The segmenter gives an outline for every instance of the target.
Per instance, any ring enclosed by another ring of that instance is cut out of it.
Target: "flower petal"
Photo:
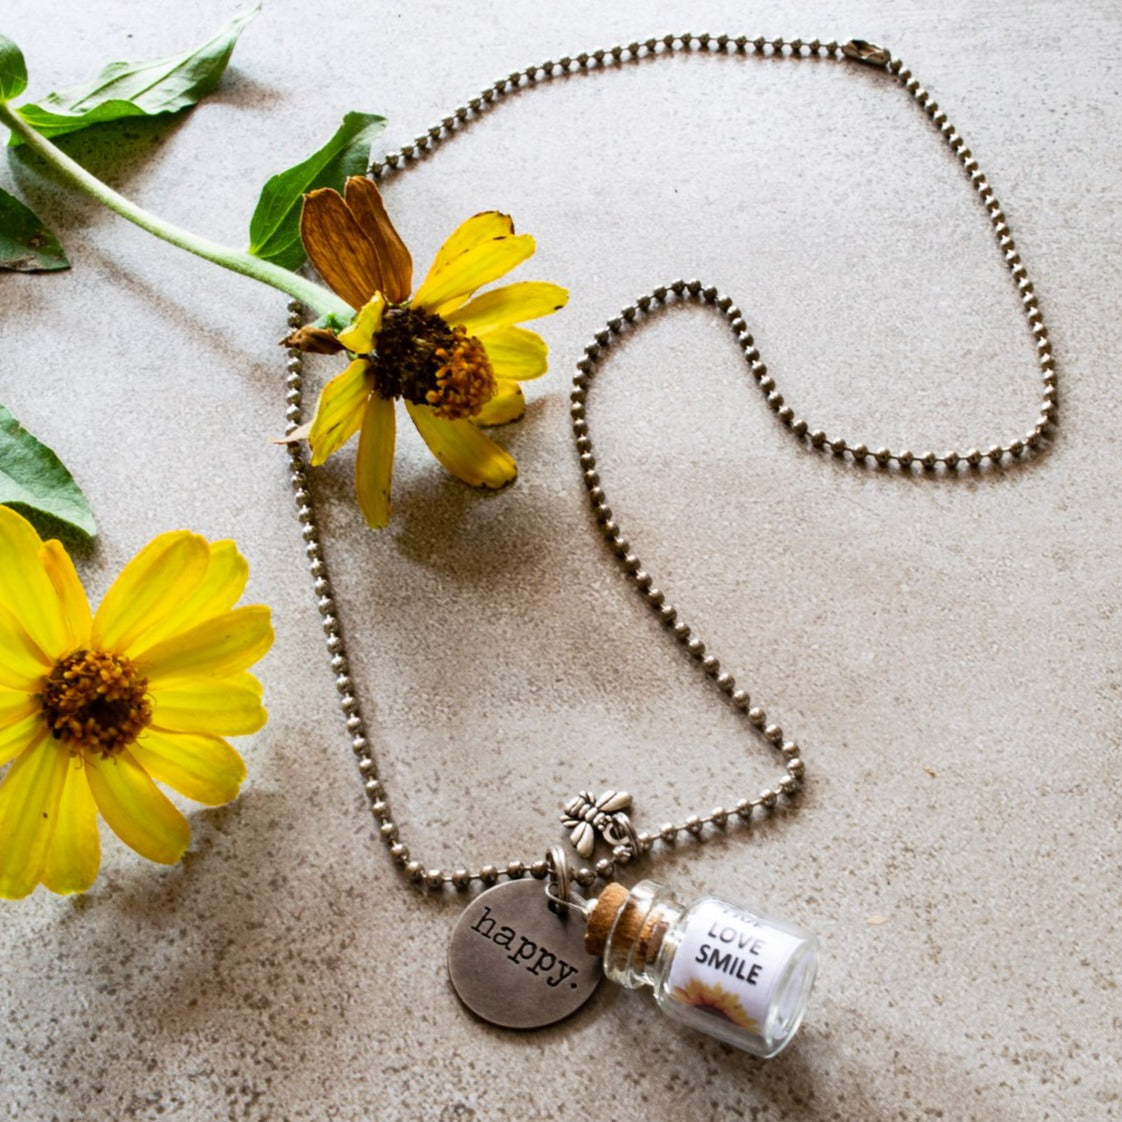
[[[15,695],[23,699],[24,705],[12,704],[6,708],[0,708],[0,768],[37,743],[47,729],[39,702],[34,696],[24,695]],[[5,698],[10,691],[4,691]]]
[[[372,379],[368,377],[370,366],[366,359],[359,358],[352,361],[345,370],[326,384],[320,394],[308,434],[312,465],[318,466],[347,442],[359,428],[362,422],[366,400],[371,395]]]
[[[59,805],[71,760],[69,754],[58,746],[44,728],[37,743],[13,762],[0,787],[0,898],[15,899],[27,896],[39,882],[58,819]]]
[[[546,282],[528,281],[515,283],[483,293],[456,311],[450,318],[452,324],[463,324],[469,334],[483,336],[489,330],[551,314],[565,306],[568,300],[568,292],[563,287]]]
[[[163,687],[152,695],[152,726],[166,731],[203,733],[221,735],[239,735],[255,732],[264,725],[267,715],[262,703],[262,686],[252,674],[244,673],[223,680],[196,679],[172,686]]]
[[[110,827],[124,843],[148,859],[163,864],[173,864],[181,858],[190,841],[190,828],[184,816],[157,787],[144,769],[127,749],[109,758],[86,757],[84,761],[88,784],[98,808]]]
[[[90,635],[92,616],[88,600],[72,561],[59,541],[52,539],[44,543],[40,551],[40,558],[46,572],[58,596],[68,634],[68,647],[73,650],[87,643]]]
[[[515,382],[499,380],[496,392],[470,420],[478,425],[489,426],[508,423],[521,417],[525,410],[525,399],[520,386]]]
[[[15,721],[21,719],[27,714],[40,711],[41,707],[39,700],[35,694],[21,689],[12,689],[0,686],[0,743],[7,729]]]
[[[520,380],[535,378],[546,372],[548,363],[548,348],[544,340],[535,332],[515,326],[504,326],[486,332],[481,338],[496,377]]]
[[[393,303],[401,303],[408,299],[412,286],[412,258],[389,217],[379,190],[373,181],[362,176],[351,176],[345,182],[345,201],[374,247],[380,262],[383,282],[379,287]]]
[[[442,270],[456,257],[467,250],[482,242],[498,237],[508,236],[514,234],[514,224],[510,216],[496,211],[489,211],[476,214],[466,220],[447,238],[438,251],[425,279],[426,283]]]
[[[163,642],[207,619],[225,612],[232,608],[243,592],[248,579],[248,564],[231,539],[206,544],[210,555],[206,572],[191,592],[168,605],[165,613],[132,642],[129,654],[135,658],[158,643]]]
[[[418,430],[434,455],[449,472],[470,485],[498,489],[512,482],[517,477],[517,468],[513,457],[478,429],[472,421],[467,419],[451,420],[437,416],[431,408],[407,402],[406,407]]]
[[[274,639],[269,608],[263,605],[245,605],[215,616],[136,655],[135,660],[137,670],[148,678],[151,691],[156,695],[170,685],[193,680],[227,678],[248,668],[268,651]]]
[[[430,274],[412,299],[413,306],[442,315],[457,307],[476,289],[504,275],[534,253],[535,240],[529,235],[511,235],[491,238],[470,247],[450,260],[446,265]]]
[[[69,630],[57,593],[44,568],[39,552],[42,545],[38,535],[29,522],[9,507],[0,505],[0,603],[16,616],[23,629],[49,663],[66,653]]]
[[[212,806],[222,805],[236,797],[246,774],[244,761],[234,748],[220,737],[148,729],[130,749],[138,762],[153,778],[195,801]]]
[[[374,342],[381,329],[386,300],[380,292],[376,294],[360,309],[349,327],[339,333],[338,340],[346,349],[356,354],[366,354],[374,350]]]
[[[318,327],[314,324],[307,324],[297,329],[281,341],[281,345],[297,349],[307,353],[336,354],[345,348],[332,331]]]
[[[376,392],[371,392],[368,397],[362,422],[355,472],[357,499],[366,521],[371,528],[380,529],[388,523],[392,511],[391,500],[392,473],[396,434],[395,406],[392,399],[386,399]]]
[[[84,768],[77,759],[71,759],[58,808],[58,820],[42,874],[42,882],[51,891],[61,894],[83,893],[91,886],[99,871],[101,852],[97,821],[97,806],[90,791]]]
[[[307,440],[311,429],[311,422],[308,421],[288,432],[284,437],[276,438],[272,438],[272,443],[277,444],[292,444]]]
[[[184,601],[179,611],[170,613],[164,620],[164,629],[170,635],[183,629],[183,624],[187,622],[192,626],[204,619],[230,610],[243,593],[249,576],[249,564],[238,550],[235,542],[231,538],[207,543],[210,556],[206,573],[189,598]],[[145,633],[144,640],[147,645],[166,637],[159,628]]]
[[[385,288],[377,251],[341,195],[331,188],[320,188],[304,196],[300,223],[301,237],[307,254],[320,275],[334,291],[355,309],[361,309],[376,292]]]
[[[32,693],[39,692],[43,677],[50,669],[54,661],[46,659],[39,647],[30,637],[18,619],[0,603],[0,686]]]
[[[99,648],[123,653],[147,631],[160,626],[164,618],[178,606],[181,601],[192,594],[206,574],[210,561],[209,544],[200,536],[184,531],[172,531],[158,536],[140,551],[122,570],[105,595],[94,617],[92,628],[92,644]]]

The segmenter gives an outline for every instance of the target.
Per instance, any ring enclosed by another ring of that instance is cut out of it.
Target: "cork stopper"
[[[645,964],[654,963],[657,958],[669,926],[661,914],[651,914],[645,918],[638,936],[637,958]]]
[[[588,918],[585,936],[585,949],[590,955],[600,956],[603,952],[616,920],[618,914],[630,895],[629,890],[623,885],[614,882],[605,886]]]

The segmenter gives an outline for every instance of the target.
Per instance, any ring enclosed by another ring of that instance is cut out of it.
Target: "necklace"
[[[623,791],[579,792],[563,805],[562,822],[579,857],[590,860],[599,841],[612,854],[572,868],[562,845],[551,845],[543,858],[515,857],[504,866],[430,867],[414,855],[394,817],[355,692],[302,450],[290,443],[290,476],[340,705],[374,819],[390,854],[410,882],[427,890],[483,888],[456,924],[449,961],[454,986],[470,1008],[493,1023],[521,1028],[550,1023],[580,1007],[599,981],[599,965],[580,950],[602,957],[607,975],[627,986],[650,985],[667,1013],[760,1055],[773,1055],[788,1042],[799,1024],[814,975],[814,937],[761,914],[708,898],[684,909],[660,886],[645,880],[630,890],[610,882],[620,868],[662,845],[705,839],[762,814],[796,794],[806,774],[800,748],[736,680],[667,599],[636,555],[607,502],[590,433],[586,402],[598,371],[615,344],[672,304],[698,304],[725,319],[754,381],[778,420],[803,445],[869,470],[927,475],[963,475],[1002,468],[1040,452],[1057,420],[1056,369],[1039,303],[995,193],[959,132],[906,66],[885,49],[858,39],[846,43],[684,34],[655,38],[541,63],[500,79],[399,150],[373,164],[369,174],[377,181],[406,168],[508,95],[575,71],[612,68],[678,52],[704,52],[800,59],[815,57],[877,68],[909,94],[955,155],[984,210],[1030,329],[1042,385],[1035,423],[1022,436],[985,447],[935,452],[870,447],[815,427],[785,400],[763,361],[740,309],[729,297],[693,278],[660,285],[620,310],[590,340],[577,364],[569,406],[576,453],[596,525],[617,567],[720,695],[783,763],[772,784],[746,797],[653,829],[638,829],[629,816],[631,797]],[[287,419],[290,431],[302,421],[303,356],[291,350],[287,360]],[[604,882],[599,898],[586,901],[579,892]],[[302,310],[292,305],[290,327],[303,324]]]

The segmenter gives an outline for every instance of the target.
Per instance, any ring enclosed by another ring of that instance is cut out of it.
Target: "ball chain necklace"
[[[562,805],[561,824],[583,864],[571,865],[562,844],[553,844],[542,858],[515,857],[505,865],[430,867],[413,852],[393,814],[355,692],[301,447],[289,444],[291,480],[339,701],[374,820],[392,858],[409,882],[428,890],[483,888],[456,922],[450,943],[449,970],[454,989],[467,1006],[490,1023],[522,1029],[553,1023],[581,1007],[604,974],[627,987],[649,986],[664,1013],[759,1056],[773,1056],[789,1042],[801,1021],[815,973],[815,937],[755,910],[707,897],[682,907],[663,886],[647,879],[627,888],[611,880],[623,865],[684,840],[702,842],[737,823],[748,824],[797,792],[805,777],[801,749],[733,677],[666,597],[637,556],[610,508],[598,469],[585,406],[598,369],[616,343],[671,304],[695,304],[721,315],[734,337],[750,374],[780,423],[803,445],[871,470],[954,475],[997,469],[1039,452],[1056,422],[1057,396],[1054,360],[1039,303],[993,189],[956,128],[907,67],[884,48],[858,39],[848,43],[685,34],[660,37],[544,62],[500,79],[415,139],[371,166],[370,177],[381,181],[408,167],[508,95],[574,72],[611,68],[682,52],[829,60],[878,68],[908,93],[957,158],[984,210],[1030,329],[1042,384],[1036,421],[1022,436],[986,447],[939,452],[869,447],[814,426],[786,401],[760,356],[742,312],[729,297],[697,280],[675,280],[635,299],[594,334],[576,365],[570,409],[575,449],[596,525],[620,572],[727,703],[781,760],[783,769],[771,784],[749,797],[651,829],[638,828],[630,818],[631,796],[621,791],[581,791]],[[288,431],[302,422],[303,356],[291,350],[287,362]],[[291,305],[290,325],[297,328],[305,320],[298,305]],[[592,860],[598,842],[612,854]],[[596,899],[581,895],[601,884]]]

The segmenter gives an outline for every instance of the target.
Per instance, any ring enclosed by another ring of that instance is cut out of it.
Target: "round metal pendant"
[[[551,912],[543,883],[536,880],[513,880],[487,890],[469,904],[453,928],[447,961],[451,982],[462,1002],[481,1018],[493,1024],[513,1029],[529,1029],[550,1025],[572,1014],[592,995],[601,977],[600,960],[584,951],[584,923],[581,915]]]

